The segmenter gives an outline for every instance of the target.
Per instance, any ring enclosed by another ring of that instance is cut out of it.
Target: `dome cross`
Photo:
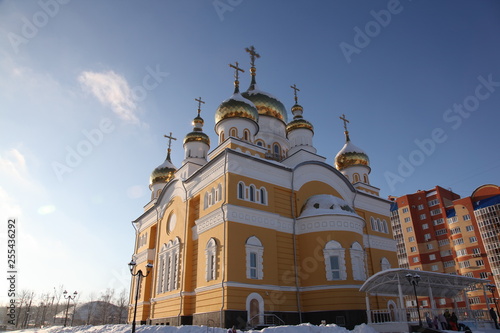
[[[300,91],[300,89],[295,86],[297,85],[295,84],[292,86],[289,87],[292,88],[294,91],[294,96],[295,102],[297,105],[298,99],[297,95],[297,91]]]
[[[164,135],[164,137],[168,138],[168,148],[169,152],[171,148],[171,144],[172,140],[177,140],[177,138],[175,138],[172,136],[172,132],[171,131],[169,135]]]
[[[205,101],[203,101],[202,102],[201,97],[200,97],[197,99],[194,100],[198,102],[198,116],[200,116],[201,108],[201,104],[205,104]]]
[[[343,117],[339,117],[344,123],[344,128],[346,132],[348,131],[347,128],[347,123],[349,123],[349,122],[348,118],[347,120],[344,113],[342,116]]]
[[[255,60],[256,58],[260,58],[260,55],[257,53],[256,52],[254,46],[252,46],[248,48],[245,48],[245,51],[249,53],[250,55],[251,62],[250,63],[252,67],[255,67]]]

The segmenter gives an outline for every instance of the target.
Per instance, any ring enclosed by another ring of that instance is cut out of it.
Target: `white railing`
[[[419,314],[416,308],[408,308],[406,309],[398,309],[390,310],[386,309],[378,310],[370,310],[371,323],[398,322],[419,323]],[[450,312],[455,312],[459,321],[490,321],[491,319],[487,310],[479,310],[457,309],[450,309]],[[440,309],[420,308],[420,318],[424,324],[426,321],[426,313],[432,320],[435,316],[444,312],[444,309]]]

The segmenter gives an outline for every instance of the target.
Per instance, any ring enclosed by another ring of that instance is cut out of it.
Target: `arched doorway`
[[[255,327],[259,325],[264,323],[264,301],[260,294],[256,293],[252,293],[247,296],[246,304],[247,316],[247,320],[252,327]]]

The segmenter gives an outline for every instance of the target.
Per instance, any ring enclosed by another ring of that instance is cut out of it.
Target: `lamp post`
[[[63,293],[64,298],[68,300],[67,305],[66,312],[65,316],[64,327],[66,327],[68,314],[70,300],[74,300],[77,296],[77,292],[75,291],[73,294],[73,296],[67,294],[69,293],[65,290]]]
[[[134,314],[132,324],[132,329],[131,333],[135,333],[136,321],[137,304],[139,295],[139,288],[140,286],[141,278],[146,277],[147,277],[150,272],[153,265],[149,263],[146,266],[146,274],[143,274],[142,270],[138,270],[135,274],[134,269],[136,265],[136,261],[132,260],[131,261],[128,265],[132,276],[137,276],[137,282],[135,296]]]
[[[406,277],[409,283],[413,286],[416,303],[417,307],[417,311],[419,320],[419,327],[422,327],[422,322],[419,309],[418,296],[417,298],[416,285],[417,287],[420,279],[420,276],[417,274],[412,275],[410,273],[406,275]]]
[[[499,311],[497,303],[497,299],[495,298],[495,294],[496,286],[493,284],[488,284],[486,285],[488,289],[491,293],[493,297],[493,302],[494,302],[497,313],[498,315],[499,313]]]

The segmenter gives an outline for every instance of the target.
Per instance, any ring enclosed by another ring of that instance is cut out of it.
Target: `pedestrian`
[[[433,323],[431,318],[430,318],[428,313],[426,313],[425,316],[426,322],[428,327],[432,329],[433,327],[434,329]]]
[[[234,324],[231,329],[230,327],[227,332],[228,333],[236,333],[236,328]]]
[[[453,312],[450,317],[449,323],[451,331],[452,330],[458,331],[458,318],[455,313],[456,312]]]
[[[495,324],[496,329],[499,329],[499,327],[497,319],[498,318],[497,314],[494,309],[493,306],[489,309],[490,315],[493,320]]]
[[[435,329],[439,330],[439,321],[437,316],[434,316],[433,324]]]
[[[444,315],[443,314],[439,314],[438,319],[441,325],[442,330],[447,330],[448,328],[447,321]]]

